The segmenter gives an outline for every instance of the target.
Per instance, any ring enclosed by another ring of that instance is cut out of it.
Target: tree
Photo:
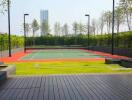
[[[4,14],[7,10],[8,0],[0,0],[0,13]],[[8,1],[11,3],[11,0]]]
[[[27,23],[25,23],[25,32],[28,34],[31,29],[30,25]]]
[[[104,14],[104,21],[106,24],[107,29],[107,33],[110,33],[111,28],[112,24],[112,12],[110,11],[106,11]]]
[[[0,13],[5,13],[3,12],[7,11],[7,0],[0,0]]]
[[[84,26],[81,22],[77,25],[78,29],[77,29],[79,33],[79,34],[83,34],[87,32],[86,31],[85,24]]]
[[[92,26],[94,37],[96,33],[96,20],[94,19],[92,19]]]
[[[42,33],[41,34],[42,36],[45,35],[49,34],[50,31],[48,21],[46,21],[41,24],[41,29]]]
[[[64,30],[64,35],[67,36],[68,36],[69,32],[69,28],[68,24],[64,24],[63,28]]]
[[[122,24],[124,20],[124,17],[122,9],[123,8],[117,7],[115,11],[115,22],[117,30],[117,33],[119,33],[120,29],[120,25]]]
[[[60,36],[61,34],[60,35],[61,31],[61,27],[59,22],[56,22],[54,26],[54,32],[56,36]]]
[[[34,19],[32,23],[32,27],[33,35],[33,45],[35,45],[35,35],[37,34],[35,34],[39,29],[39,25],[36,19]]]
[[[64,30],[64,26],[59,27],[61,28],[60,31],[60,36],[64,36],[65,35],[64,32],[65,34]]]
[[[124,14],[125,14],[128,27],[129,32],[131,30],[131,26],[132,20],[131,21],[132,17],[132,0],[120,0],[119,6],[121,7]]]
[[[79,28],[79,24],[76,22],[74,22],[73,25],[73,30],[75,37],[77,35]]]
[[[104,13],[103,13],[100,18],[99,20],[101,21],[99,21],[100,33],[103,34],[105,22],[104,19]]]
[[[35,36],[36,31],[40,30],[39,29],[39,25],[36,19],[34,19],[32,23],[33,36],[34,38]]]

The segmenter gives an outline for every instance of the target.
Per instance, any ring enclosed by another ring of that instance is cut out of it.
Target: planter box
[[[15,65],[11,65],[7,66],[3,65],[1,71],[5,71],[7,74],[7,76],[12,75],[16,73],[16,66]]]
[[[6,71],[0,71],[0,85],[4,83],[7,79],[7,75]]]
[[[13,65],[7,66],[2,64],[1,66],[0,64],[0,69],[1,67],[0,72],[0,85],[2,85],[7,79],[9,75],[12,75],[16,73],[16,69],[15,65]]]
[[[105,64],[121,64],[121,59],[117,59],[107,58],[105,60]]]
[[[132,59],[122,59],[121,64],[120,65],[127,68],[132,68]]]

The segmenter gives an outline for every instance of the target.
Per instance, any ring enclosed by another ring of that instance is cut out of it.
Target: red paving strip
[[[70,59],[72,58],[68,59],[44,59],[30,60],[20,60],[21,57],[22,59],[22,57],[27,55],[28,54],[32,53],[33,50],[29,50],[25,53],[23,52],[19,52],[12,55],[12,57],[10,57],[0,58],[0,61],[3,62],[48,62],[63,61],[73,62],[80,61],[105,61],[105,58],[76,58]],[[125,59],[129,57],[120,56],[116,55],[113,55],[106,53],[95,51],[90,50],[78,49],[79,50],[86,51],[84,52],[89,52],[103,56],[109,57],[112,58],[121,58]]]
[[[29,50],[25,53],[21,51],[22,52],[18,52],[12,55],[12,57],[10,57],[0,58],[0,61],[3,62],[16,62],[17,61],[22,57],[32,52],[32,50]]]
[[[112,55],[108,53],[101,52],[97,51],[87,50],[81,49],[82,51],[89,52],[103,56],[110,58],[125,59],[128,59],[128,57],[116,55]]]

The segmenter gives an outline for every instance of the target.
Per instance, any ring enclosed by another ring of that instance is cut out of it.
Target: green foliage
[[[33,38],[34,37],[28,37],[27,39],[28,43],[27,41],[27,46],[33,46],[32,43],[33,39],[35,42],[34,46],[35,44],[35,46],[39,45],[37,46],[42,45],[54,45],[52,46],[61,45],[78,45],[87,46],[88,42],[88,36],[86,35],[78,34],[80,35],[68,36],[55,36],[49,35],[41,37],[37,37]],[[115,38],[114,40],[116,41],[114,41],[116,49],[117,48],[132,48],[132,32],[123,32],[121,33],[115,33],[114,38]],[[103,35],[94,35],[96,36],[91,35],[90,38],[90,46],[104,46],[108,47],[111,46],[111,34],[107,34]]]
[[[32,23],[33,36],[34,37],[35,36],[35,32],[39,30],[39,25],[36,19],[34,19]]]
[[[0,0],[0,13],[4,14],[7,10],[7,6],[8,2],[7,0]]]
[[[23,47],[24,41],[23,37],[14,35],[12,35],[11,38],[11,45],[12,49],[15,48],[19,48]],[[3,50],[7,50],[8,48],[8,34],[0,34],[0,51]]]

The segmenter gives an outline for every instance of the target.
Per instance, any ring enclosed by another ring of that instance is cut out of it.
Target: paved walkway
[[[58,75],[54,76],[48,76],[28,77],[13,77],[9,79],[1,86],[0,87],[0,100],[132,100],[132,75]]]

